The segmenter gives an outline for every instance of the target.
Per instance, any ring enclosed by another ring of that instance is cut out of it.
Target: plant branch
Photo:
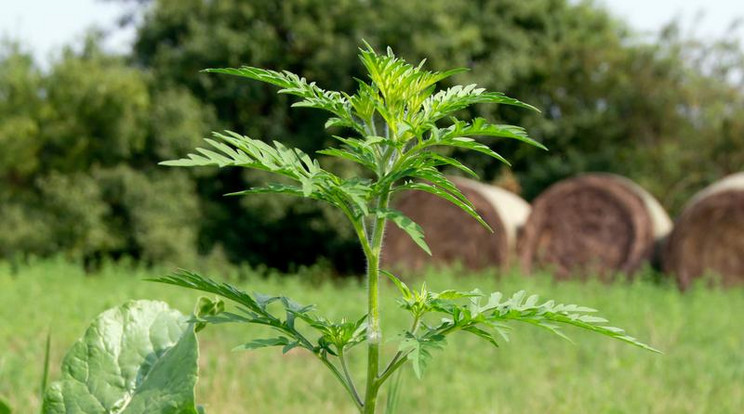
[[[354,399],[360,403],[362,403],[352,377],[349,371],[347,366],[345,352],[344,354],[343,349],[339,349],[339,360],[344,374],[347,382],[353,394]]]
[[[333,374],[339,381],[347,391],[352,398],[355,404],[360,411],[362,411],[364,406],[363,402],[362,402],[352,384],[347,381],[335,365],[330,361],[328,359],[326,355],[321,353],[316,353],[321,362],[329,368]]]
[[[395,371],[391,371],[392,367],[395,366],[398,361],[405,353],[399,350],[393,357],[386,367],[383,372],[378,379],[379,384],[382,385],[389,375]],[[418,329],[420,322],[420,315],[416,315],[413,320],[410,332],[414,335]]]

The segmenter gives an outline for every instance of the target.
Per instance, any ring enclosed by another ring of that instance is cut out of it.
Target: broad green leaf
[[[13,412],[12,411],[9,405],[1,398],[0,399],[0,414],[10,414]]]
[[[179,312],[169,308],[164,302],[139,300],[129,302],[119,307],[111,309],[99,315],[66,355],[62,367],[62,380],[52,383],[46,393],[43,404],[43,414],[67,413],[119,413],[123,414],[170,413],[174,414],[195,413],[194,389],[197,379],[198,346],[193,328]]]

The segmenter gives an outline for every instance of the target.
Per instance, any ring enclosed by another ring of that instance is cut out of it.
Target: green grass
[[[622,343],[568,329],[575,345],[530,326],[516,326],[510,342],[497,349],[474,337],[453,336],[446,350],[437,354],[421,382],[406,370],[399,413],[515,413],[538,412],[563,413],[740,413],[744,398],[744,289],[721,290],[697,287],[682,295],[673,287],[643,281],[606,285],[596,282],[555,282],[543,277],[524,278],[517,276],[499,278],[486,274],[464,277],[442,272],[426,277],[433,289],[477,287],[509,293],[523,288],[544,297],[598,308],[611,322],[666,353],[659,356]],[[23,268],[14,279],[6,266],[0,264],[0,392],[19,413],[39,412],[38,396],[47,330],[52,333],[51,381],[59,377],[59,364],[65,352],[96,314],[133,298],[161,299],[188,313],[199,294],[168,286],[144,282],[140,279],[166,272],[108,266],[96,277],[86,277],[78,267],[59,261],[44,261]],[[244,326],[212,326],[200,333],[202,370],[196,397],[212,413],[270,412],[275,413],[348,413],[354,410],[335,381],[311,356],[298,351],[284,355],[273,349],[245,352],[229,352],[235,346],[262,333]],[[364,290],[356,281],[332,283],[297,277],[250,278],[242,284],[249,290],[286,294],[301,303],[320,303],[320,311],[332,317],[363,314]],[[389,334],[408,323],[396,306],[392,286],[384,286],[383,326]],[[362,348],[352,363],[358,378],[362,378]],[[386,352],[394,351],[395,343],[388,343]]]

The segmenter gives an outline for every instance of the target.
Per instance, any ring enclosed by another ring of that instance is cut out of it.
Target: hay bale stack
[[[664,249],[663,262],[664,270],[676,277],[681,288],[685,289],[696,278],[708,272],[720,275],[725,286],[744,285],[744,172],[729,176],[701,191],[690,200],[677,220]]]
[[[593,173],[567,179],[553,185],[533,202],[533,210],[525,226],[520,243],[520,258],[524,270],[530,272],[536,267],[550,269],[558,279],[596,275],[606,278],[618,272],[631,274],[654,256],[658,242],[670,232],[672,223],[665,211],[651,195],[630,180],[613,174]]]
[[[440,265],[458,262],[472,271],[492,266],[508,266],[516,244],[518,229],[527,219],[530,209],[529,204],[516,195],[503,189],[460,177],[450,177],[453,182],[473,204],[477,211],[492,228],[494,232],[489,232],[474,219],[454,205],[447,201],[422,191],[408,191],[395,198],[393,207],[403,212],[423,228],[426,240],[432,251],[431,257],[413,243],[405,233],[392,224],[388,225],[383,257],[383,262],[386,267],[418,271],[428,264]]]

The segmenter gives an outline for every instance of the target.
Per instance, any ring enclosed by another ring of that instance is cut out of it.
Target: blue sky
[[[42,62],[48,61],[54,50],[65,44],[78,41],[82,38],[87,27],[94,25],[104,28],[111,28],[124,8],[120,3],[95,0],[0,0],[0,35],[22,40]],[[665,23],[677,17],[681,18],[687,28],[692,27],[696,16],[701,12],[705,15],[697,26],[695,33],[701,36],[721,36],[734,18],[744,18],[744,0],[596,0],[600,4],[604,4],[619,17],[623,17],[639,30],[646,32],[655,32]],[[106,46],[109,50],[122,51],[126,49],[133,36],[132,31],[118,33],[107,41]],[[739,30],[739,35],[744,43],[744,30]]]

